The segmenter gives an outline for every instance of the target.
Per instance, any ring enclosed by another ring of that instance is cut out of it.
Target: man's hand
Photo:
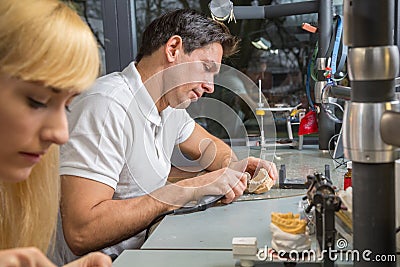
[[[238,161],[229,162],[229,166],[194,178],[184,180],[177,183],[184,187],[193,188],[194,192],[193,200],[197,200],[206,195],[226,195],[222,202],[227,204],[235,200],[242,195],[247,186],[247,176],[246,172],[253,176],[257,175],[260,169],[263,168],[267,170],[270,177],[275,181],[278,179],[278,172],[274,163],[254,157],[251,157]]]
[[[278,179],[278,172],[275,164],[271,162],[257,158],[253,157],[249,157],[240,161],[233,161],[228,164],[229,168],[233,169],[240,172],[247,172],[253,177],[255,177],[258,173],[261,168],[267,169],[269,176],[275,181],[279,180]]]
[[[247,176],[245,173],[241,172],[228,168],[224,168],[193,178],[182,181],[181,184],[182,186],[192,188],[194,189],[194,194],[193,199],[196,200],[200,199],[203,195],[223,195],[226,197],[221,201],[226,204],[230,203],[235,200],[242,195],[247,186]]]

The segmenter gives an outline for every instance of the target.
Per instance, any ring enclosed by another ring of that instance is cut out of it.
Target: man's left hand
[[[269,175],[274,181],[278,181],[278,172],[275,164],[272,162],[253,157],[249,157],[239,161],[233,161],[229,163],[228,167],[237,171],[244,172],[248,172],[252,177],[256,176],[261,168],[262,168],[266,169]]]

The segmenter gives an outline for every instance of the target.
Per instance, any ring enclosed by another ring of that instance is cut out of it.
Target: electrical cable
[[[318,54],[318,41],[316,41],[315,47],[312,55],[310,63],[311,63],[310,69],[310,75],[314,82],[318,82],[319,81],[317,77],[317,70],[315,68],[315,64]]]
[[[343,68],[344,68],[347,57],[348,50],[347,46],[343,43],[343,22],[342,24],[343,19],[341,15],[336,15],[333,20],[334,20],[334,29],[336,29],[332,34],[333,38],[332,42],[334,43],[332,52],[330,54],[332,62],[331,63],[332,73],[332,77],[334,78],[336,74],[340,73],[342,69]],[[340,77],[339,80],[341,80]]]
[[[344,161],[340,162],[335,158],[334,157],[331,150],[331,143],[334,138],[339,136],[342,134],[340,133],[333,135],[328,142],[328,152],[332,160],[334,160],[335,163],[339,165],[334,168],[337,169],[342,166],[346,164],[348,162],[344,160],[344,158],[341,159]]]
[[[331,102],[328,104],[332,104],[336,106],[344,113],[344,111],[343,107],[339,104],[335,102]]]
[[[333,111],[327,108],[327,104],[325,103],[324,103],[321,105],[322,107],[329,119],[336,123],[342,123],[342,120],[339,120],[333,113]],[[329,103],[332,104],[334,103]]]
[[[329,139],[328,144],[328,149],[329,155],[330,155],[332,159],[334,159],[332,154],[331,153],[331,143],[334,138],[340,136],[340,133],[334,135]]]
[[[307,70],[306,85],[306,94],[311,110],[315,111],[315,109],[313,101],[311,97],[310,86],[311,67],[311,60],[308,64]]]
[[[343,121],[337,118],[336,115],[334,115],[333,111],[328,108],[327,109],[328,104],[331,104],[336,106],[339,107],[342,112],[344,112],[342,107],[337,103],[333,102],[328,102],[330,103],[322,103],[322,107],[329,119],[335,122],[336,123],[342,123]]]
[[[347,72],[342,72],[342,70],[345,66],[346,58],[347,60],[348,47],[343,44],[343,35],[342,16],[337,15],[333,19],[333,29],[328,49],[325,56],[326,60],[331,60],[331,64],[325,67],[332,67],[332,75],[331,79],[334,81],[341,81],[347,76]],[[317,82],[319,81],[317,75],[318,70],[316,69],[315,63],[317,58],[318,48],[318,42],[316,42],[316,46],[314,49],[313,55],[311,59],[311,76],[314,81]],[[339,77],[336,76],[340,74],[344,74]],[[337,61],[339,56],[339,62]]]
[[[165,216],[170,215],[182,215],[196,212],[205,210],[213,205],[218,201],[224,197],[224,195],[205,195],[194,206],[184,207],[183,207],[162,213],[155,217],[146,228],[145,239],[146,241],[149,236],[150,230],[153,225],[157,223],[165,217]]]
[[[343,114],[344,112],[344,108],[343,110],[342,106],[335,102],[329,102],[327,103],[322,103],[321,106],[328,118],[336,123],[342,123],[343,121],[337,117],[334,113],[335,112],[331,110],[327,107],[329,103],[330,104],[337,106],[342,112]],[[328,82],[323,88],[321,91],[321,95],[320,98],[323,99],[323,95],[325,90],[329,87],[333,87],[331,86],[335,84],[333,82],[330,77],[328,80]]]

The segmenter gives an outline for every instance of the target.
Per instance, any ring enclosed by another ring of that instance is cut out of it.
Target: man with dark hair
[[[58,265],[91,251],[102,250],[106,253],[119,255],[124,249],[140,247],[144,240],[144,230],[157,215],[182,206],[205,195],[224,195],[223,203],[229,203],[241,196],[247,185],[245,171],[254,174],[260,166],[266,168],[273,179],[278,178],[275,164],[254,158],[239,161],[228,146],[195,123],[184,108],[207,92],[213,93],[213,77],[219,70],[222,58],[236,52],[237,39],[231,35],[225,26],[191,10],[178,10],[163,15],[151,23],[145,31],[137,62],[133,62],[120,73],[112,73],[98,79],[91,89],[77,97],[69,106],[70,140],[61,150],[62,200],[61,208],[62,228],[60,223],[57,239]],[[209,173],[172,184],[165,184],[171,165],[170,159],[175,145],[185,154],[198,161]]]
[[[193,10],[182,9],[174,12],[167,13],[150,23],[144,31],[142,39],[142,45],[135,60],[138,62],[145,56],[149,56],[159,48],[164,45],[174,35],[180,36],[184,45],[183,49],[185,53],[189,54],[196,49],[201,48],[212,43],[219,43],[222,47],[224,56],[227,57],[237,52],[238,46],[238,39],[230,34],[228,28],[223,24],[212,20]]]

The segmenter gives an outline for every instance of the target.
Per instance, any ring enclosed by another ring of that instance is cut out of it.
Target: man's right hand
[[[194,199],[196,200],[200,199],[203,195],[222,195],[226,196],[221,201],[226,204],[230,203],[235,200],[242,195],[247,186],[247,176],[245,173],[236,171],[227,167],[187,180],[191,181],[186,181],[185,186],[194,187]]]

